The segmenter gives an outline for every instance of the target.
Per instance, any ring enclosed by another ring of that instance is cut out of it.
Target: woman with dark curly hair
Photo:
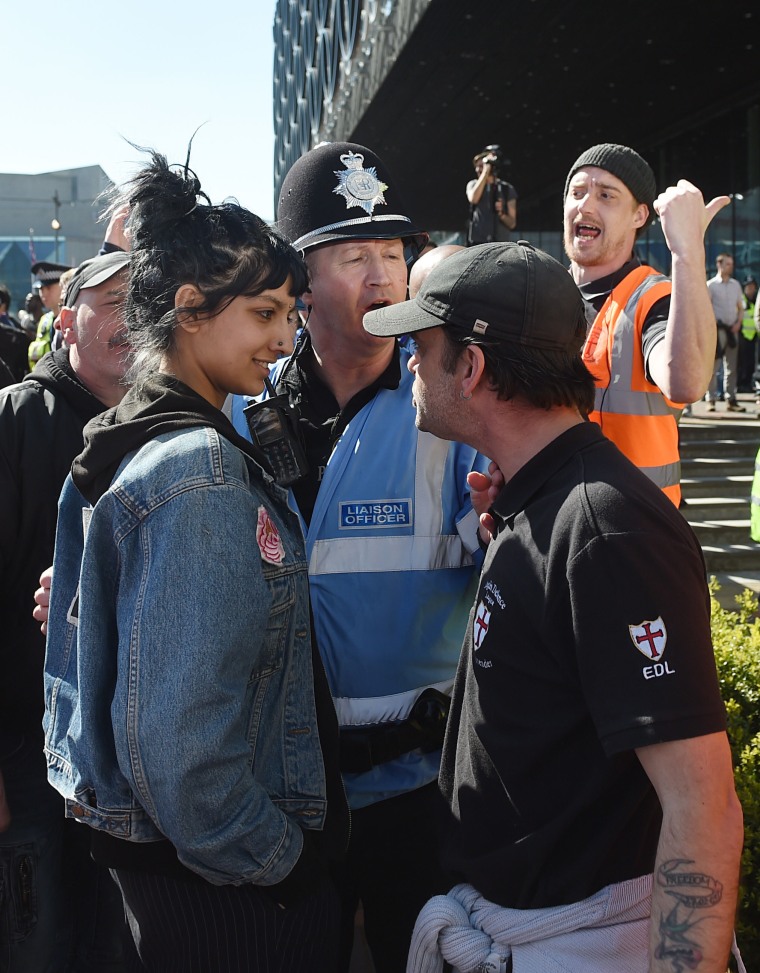
[[[331,971],[335,964],[338,905],[328,874],[328,862],[343,853],[349,821],[336,761],[337,726],[321,664],[311,645],[306,561],[300,524],[259,449],[237,435],[221,409],[228,393],[259,394],[274,360],[291,350],[294,298],[307,288],[306,268],[297,253],[265,222],[233,202],[211,205],[188,165],[176,169],[155,152],[115,205],[128,203],[132,261],[125,315],[133,353],[132,386],[120,405],[92,421],[61,498],[50,608],[45,680],[47,756],[51,783],[66,797],[67,813],[93,827],[93,857],[111,868],[122,894],[138,955],[134,968],[155,971]]]

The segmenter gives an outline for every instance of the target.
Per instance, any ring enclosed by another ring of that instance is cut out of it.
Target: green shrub
[[[736,598],[737,608],[733,610],[721,608],[714,596],[719,587],[714,577],[711,581],[712,603],[712,635],[722,695],[726,705],[729,737],[732,750],[736,788],[744,813],[745,843],[742,858],[742,875],[736,933],[747,970],[760,970],[760,622],[757,596],[746,590]]]

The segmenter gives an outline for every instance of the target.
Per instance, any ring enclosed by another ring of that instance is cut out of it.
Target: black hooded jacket
[[[24,381],[0,390],[0,557],[0,768],[4,756],[14,751],[29,735],[39,735],[41,748],[43,701],[42,681],[45,641],[38,623],[32,618],[33,598],[42,571],[53,563],[58,497],[74,458],[82,449],[84,425],[106,408],[77,378],[70,365],[66,348],[45,355]]]
[[[239,449],[250,456],[271,475],[271,468],[260,449],[239,435],[224,414],[179,380],[167,375],[155,374],[142,379],[125,397],[119,405],[101,414],[83,430],[84,448],[73,460],[71,477],[79,491],[93,506],[108,488],[124,457],[163,433],[202,426],[215,428]]]

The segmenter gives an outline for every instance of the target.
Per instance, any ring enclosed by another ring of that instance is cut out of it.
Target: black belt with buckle
[[[340,729],[340,768],[341,772],[358,773],[367,772],[375,766],[388,762],[416,749],[428,752],[440,749],[443,743],[450,702],[450,697],[433,688],[428,688],[422,692],[413,705],[408,718],[400,722],[361,727],[346,727]]]

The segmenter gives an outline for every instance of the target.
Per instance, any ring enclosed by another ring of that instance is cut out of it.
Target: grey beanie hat
[[[563,200],[566,199],[571,178],[578,170],[586,166],[594,166],[604,169],[621,180],[632,194],[637,202],[647,204],[649,211],[649,223],[655,215],[653,204],[657,194],[655,176],[649,164],[634,150],[627,146],[610,143],[604,143],[593,146],[582,153],[571,167],[566,179]]]

